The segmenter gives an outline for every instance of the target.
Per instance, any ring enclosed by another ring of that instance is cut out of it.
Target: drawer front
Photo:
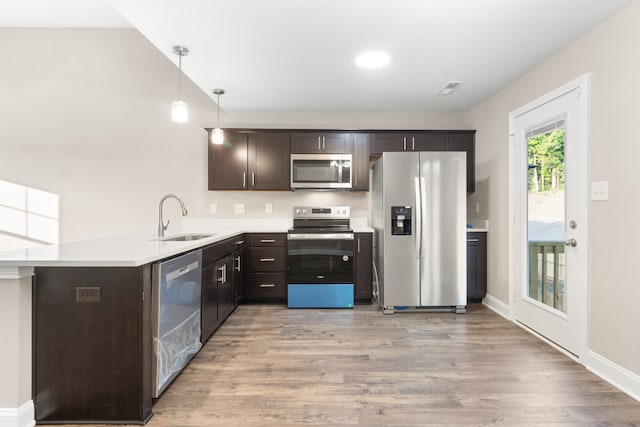
[[[253,298],[286,298],[286,292],[285,273],[252,273],[251,278],[249,292],[249,296]]]
[[[206,266],[231,253],[235,248],[235,238],[231,238],[233,239],[229,239],[209,245],[203,248],[202,253],[202,265]]]
[[[274,271],[285,271],[286,251],[284,247],[252,247],[250,253],[251,254],[250,263],[252,272],[260,272],[265,271],[269,272]]]
[[[284,247],[286,244],[286,234],[280,233],[264,233],[260,234],[250,234],[250,246],[276,247]]]

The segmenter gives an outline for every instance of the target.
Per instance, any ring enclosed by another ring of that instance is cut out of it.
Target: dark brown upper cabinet
[[[352,152],[352,134],[348,132],[311,131],[297,131],[291,133],[291,153],[310,154],[317,153],[348,154]]]
[[[400,132],[375,132],[370,135],[370,143],[371,155],[376,156],[380,155],[386,151],[396,152],[401,151],[447,151],[447,133],[415,132],[408,133]]]
[[[226,130],[225,135],[225,141],[223,145],[208,144],[209,161],[208,174],[208,190],[290,190],[289,176],[290,132],[249,131],[234,131]]]
[[[352,180],[352,191],[369,191],[369,134],[363,133],[357,133],[353,135],[353,165],[352,169],[353,173]]]

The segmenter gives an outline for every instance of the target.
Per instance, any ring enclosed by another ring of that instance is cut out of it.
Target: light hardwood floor
[[[640,426],[640,403],[611,386],[545,343],[481,305],[471,305],[467,314],[439,313],[400,313],[387,317],[373,307],[359,306],[352,310],[288,310],[283,305],[243,305],[238,308],[155,404],[149,427],[182,426],[237,426],[352,425],[371,426],[474,425]]]

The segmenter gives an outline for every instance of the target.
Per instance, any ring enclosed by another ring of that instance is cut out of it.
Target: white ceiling
[[[127,27],[130,23],[177,65],[178,59],[171,51],[172,45],[185,45],[191,52],[182,62],[183,72],[214,99],[212,88],[223,88],[227,93],[221,97],[222,108],[234,113],[265,112],[370,112],[445,113],[466,112],[633,0],[185,0],[0,0],[0,26],[53,27]],[[392,59],[386,68],[366,71],[355,66],[355,55],[374,49],[388,52]],[[451,80],[465,82],[453,95],[444,97],[435,94]]]

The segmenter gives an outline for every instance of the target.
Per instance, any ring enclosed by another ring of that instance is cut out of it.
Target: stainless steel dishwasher
[[[200,337],[201,333],[201,289],[202,253],[200,249],[153,265],[153,287],[152,292],[153,304],[152,321],[154,350],[153,355],[153,397],[158,397],[169,384],[198,351],[201,347]]]

